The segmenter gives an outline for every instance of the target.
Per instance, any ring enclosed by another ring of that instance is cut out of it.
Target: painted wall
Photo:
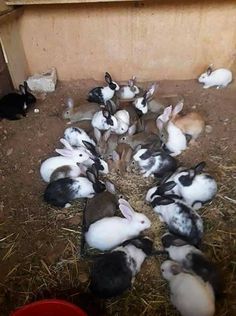
[[[19,22],[21,18],[22,10],[18,9],[19,10],[14,10],[5,14],[0,16],[0,43],[8,68],[14,87],[18,88],[19,84],[25,80],[29,74],[29,70],[27,61],[22,41],[19,26]]]
[[[230,67],[236,70],[236,1],[186,1],[162,0],[160,1],[145,1],[141,3],[121,3],[60,5],[40,6],[26,6],[20,22],[20,31],[29,67],[31,73],[46,70],[52,66],[56,66],[60,80],[81,79],[90,78],[101,79],[104,72],[108,71],[121,80],[126,79],[135,74],[141,80],[164,79],[186,79],[195,78],[204,68],[208,64],[212,63],[217,67]]]

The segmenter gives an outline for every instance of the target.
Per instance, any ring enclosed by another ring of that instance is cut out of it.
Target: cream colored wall
[[[52,66],[56,66],[60,80],[81,79],[88,78],[101,79],[105,71],[109,71],[114,77],[124,80],[135,74],[141,80],[164,79],[186,79],[195,78],[207,64],[213,63],[217,67],[235,67],[236,51],[236,5],[235,1],[189,1],[172,1],[145,1],[141,4],[135,3],[117,3],[78,5],[27,6],[20,22],[20,31],[29,67],[31,73],[43,71]]]
[[[0,44],[2,47],[8,67],[9,71],[14,87],[18,88],[19,84],[25,80],[29,74],[29,70],[27,60],[25,54],[24,48],[22,42],[21,35],[19,31],[19,21],[21,17],[22,9],[17,9],[0,16]]]

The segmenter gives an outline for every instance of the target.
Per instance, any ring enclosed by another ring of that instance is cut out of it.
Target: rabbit
[[[181,99],[181,101],[177,103],[173,110],[172,111],[172,106],[171,106],[167,108],[166,109],[170,108],[169,117],[170,121],[176,125],[184,134],[189,136],[192,139],[196,140],[199,136],[205,129],[205,121],[201,114],[196,112],[190,112],[184,115],[179,115],[183,108],[183,102]]]
[[[108,218],[104,218],[90,225],[89,229],[85,235],[85,240],[89,246],[103,251],[110,250],[114,248],[126,240],[134,237],[139,235],[141,231],[142,231],[150,227],[151,223],[149,219],[143,214],[135,212],[128,202],[123,199],[119,199],[119,207],[121,211],[125,218],[118,217],[116,216]]]
[[[67,103],[67,108],[63,113],[62,117],[65,119],[69,119],[71,121],[68,123],[73,123],[86,120],[92,120],[93,117],[95,113],[99,111],[100,109],[99,105],[95,104],[91,104],[89,103],[80,105],[76,111],[75,112],[74,106],[74,102],[72,98],[68,98]]]
[[[84,165],[80,164],[79,166],[77,165],[64,165],[60,167],[59,167],[53,171],[50,177],[50,182],[56,181],[56,180],[64,178],[73,178],[78,177],[83,174],[86,174],[86,170],[85,166],[83,170],[82,166]]]
[[[7,94],[0,99],[0,118],[5,118],[9,120],[17,120],[21,118],[21,116],[26,116],[26,113],[30,105],[36,103],[36,99],[33,94],[31,94],[28,90],[28,86],[26,81],[24,81],[24,85],[19,85],[20,94],[15,92]]]
[[[101,131],[96,128],[94,128],[94,136],[96,140],[97,144],[96,148],[98,152],[102,157],[107,158],[112,152],[116,148],[118,139],[119,136],[116,134],[111,134],[111,129],[109,129],[102,134]]]
[[[126,133],[128,131],[130,122],[129,112],[125,110],[118,110],[114,115],[114,116],[117,120],[117,122],[118,126],[115,128],[111,127],[112,132],[117,134],[120,135]]]
[[[135,85],[136,77],[134,76],[128,81],[128,85],[122,86],[120,86],[120,88],[118,92],[117,93],[117,97],[122,100],[132,100],[138,93],[139,95],[140,89]]]
[[[185,272],[179,263],[170,260],[166,260],[161,264],[161,268],[162,276],[169,282],[171,299],[172,304],[175,306],[182,316],[213,316],[215,312],[215,299],[212,287],[208,282],[204,282],[202,279],[195,275]]]
[[[124,198],[124,195],[116,189],[113,183],[109,181],[106,181],[105,185],[107,190],[97,194],[92,198],[87,200],[83,218],[83,226],[84,232],[88,231],[89,226],[95,222],[105,217],[111,217],[115,215],[116,211],[118,208],[118,199],[120,198]]]
[[[52,157],[47,159],[41,164],[40,171],[41,176],[45,182],[50,182],[50,178],[53,172],[58,168],[64,166],[78,166],[76,165],[84,162],[90,158],[90,155],[86,152],[84,148],[74,149],[69,145],[65,139],[60,139],[61,143],[62,143],[66,146],[68,146],[64,149],[56,149],[56,152],[60,154],[61,156]]]
[[[114,171],[119,174],[123,176],[126,171],[130,171],[130,165],[132,162],[133,149],[132,149],[130,145],[123,143],[117,145],[115,150],[112,153],[112,157],[109,159],[108,160],[109,169],[112,171]]]
[[[111,114],[108,110],[104,109],[94,114],[91,124],[92,124],[93,128],[96,128],[100,130],[107,130],[110,128],[114,130],[117,128],[118,128],[118,123],[116,117],[112,115]]]
[[[154,82],[149,89],[145,91],[142,97],[139,97],[135,99],[133,103],[136,109],[137,109],[143,113],[141,114],[146,114],[148,111],[148,102],[153,96],[157,87],[157,86]]]
[[[204,161],[199,163],[195,166],[189,169],[181,170],[174,176],[174,180],[177,184],[178,188],[178,194],[182,196],[186,203],[192,207],[196,210],[206,203],[212,200],[217,193],[217,183],[213,177],[206,173],[202,172],[206,164]]]
[[[173,181],[168,181],[166,182],[162,179],[159,185],[157,186],[155,186],[149,189],[146,195],[145,200],[150,203],[155,197],[156,196],[161,196],[169,194],[176,195],[179,197],[178,195],[178,191],[176,192],[175,188],[177,187],[177,183]],[[164,179],[165,181],[165,178]]]
[[[201,241],[203,234],[203,222],[199,214],[184,202],[179,199],[177,195],[164,195],[162,196],[156,195],[151,202],[151,206],[152,206],[154,210],[159,216],[160,221],[164,222],[168,225],[168,230],[172,233],[182,237],[187,240],[190,244],[199,245]]]
[[[137,131],[139,132],[143,132],[143,131],[149,134],[154,134],[159,136],[159,130],[156,123],[156,119],[143,119],[143,117],[142,117],[138,120],[137,125]]]
[[[118,143],[124,143],[128,144],[132,147],[133,151],[138,145],[142,145],[142,146],[151,144],[155,144],[155,150],[157,150],[161,148],[160,140],[158,136],[153,134],[147,134],[146,132],[142,132],[135,134],[135,126],[133,126],[128,130],[128,134],[127,135],[123,135],[118,139]]]
[[[115,297],[122,294],[126,290],[131,288],[135,276],[140,270],[142,264],[146,257],[150,255],[153,246],[153,242],[147,237],[138,237],[127,242],[123,245],[119,246],[112,251],[101,255],[96,258],[92,264],[91,271],[91,276],[90,289],[93,294],[101,298],[110,298]]]
[[[155,176],[161,177],[162,176],[168,172],[173,171],[175,171],[177,167],[177,162],[175,158],[162,151],[154,152],[153,151],[149,149],[142,148],[137,151],[133,157],[134,160],[138,162],[141,172],[143,175],[143,177],[148,177],[155,174]]]
[[[91,143],[95,148],[96,144],[95,142],[83,129],[76,127],[69,127],[65,129],[64,133],[64,137],[71,146],[79,147],[84,145],[83,141],[85,141]]]
[[[70,202],[76,199],[81,198],[91,198],[97,193],[103,192],[106,188],[104,183],[98,180],[98,174],[96,168],[91,169],[86,171],[87,178],[85,177],[67,178],[59,179],[48,184],[48,185],[44,193],[44,200],[48,203],[55,206],[60,207],[70,207]]]
[[[205,73],[201,74],[199,78],[198,79],[199,83],[203,83],[204,84],[203,88],[206,89],[216,86],[218,88],[217,89],[225,87],[227,87],[228,84],[232,82],[232,73],[230,70],[223,68],[217,69],[213,71],[212,66],[211,64],[207,69]]]
[[[92,102],[97,103],[103,105],[107,103],[105,102],[111,99],[112,99],[115,93],[116,90],[117,92],[120,88],[118,84],[116,82],[112,81],[112,79],[111,75],[107,72],[105,74],[105,81],[107,82],[108,86],[102,87],[98,87],[94,88],[89,92],[87,100],[90,102]]]
[[[187,148],[187,139],[184,133],[176,126],[170,121],[164,124],[162,120],[158,118],[156,122],[160,132],[160,137],[162,145],[162,148],[172,156],[176,156],[181,154],[181,152]]]

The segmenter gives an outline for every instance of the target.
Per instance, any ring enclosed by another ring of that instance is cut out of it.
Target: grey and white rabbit
[[[161,267],[161,271],[163,278],[167,280],[169,284],[170,290],[170,296],[172,304],[175,306],[182,316],[213,316],[215,312],[215,300],[214,293],[212,287],[209,282],[205,282],[199,277],[191,273],[185,272],[181,265],[175,261],[167,260],[162,263]]]
[[[195,245],[199,245],[201,241],[203,234],[203,223],[202,219],[199,214],[184,202],[185,201],[180,200],[178,196],[174,195],[165,195],[161,196],[157,195],[152,199],[151,204],[154,210],[159,216],[160,221],[165,222],[168,227],[168,230],[172,233],[182,237],[187,240],[191,244]]]
[[[92,198],[96,194],[104,191],[106,188],[105,184],[98,179],[98,173],[94,166],[91,170],[87,170],[86,173],[87,177],[65,178],[54,181],[50,183],[47,187],[44,193],[44,200],[48,203],[54,206],[61,207],[66,207],[70,206],[70,202],[76,199],[81,198]]]
[[[30,106],[35,103],[36,103],[36,99],[33,94],[29,92],[27,83],[28,82],[24,81],[24,85],[19,85],[19,87],[20,93],[15,93],[17,92],[10,93],[4,96],[0,99],[0,118],[5,118],[9,120],[17,120],[21,118],[21,116],[26,116],[27,111]]]
[[[150,227],[151,223],[149,219],[143,214],[135,212],[134,210],[127,201],[123,199],[119,199],[119,208],[122,213],[124,217],[120,217],[116,216],[101,219],[90,225],[88,230],[85,234],[85,240],[89,246],[103,251],[113,249],[126,240],[137,236],[144,230]]]
[[[125,291],[131,288],[133,282],[136,274],[140,271],[142,264],[147,256],[148,256],[152,253],[153,243],[148,237],[138,237],[127,241],[122,245],[117,247],[111,252],[105,253],[95,258],[91,268],[91,276],[90,289],[92,293],[101,298],[111,298],[120,295]]]
[[[115,93],[115,91],[118,91],[119,89],[119,85],[114,81],[113,81],[111,76],[107,71],[105,74],[105,81],[107,82],[108,86],[102,87],[96,87],[94,88],[89,92],[87,100],[90,102],[94,102],[103,105],[105,105],[108,100],[112,99]]]
[[[136,79],[136,77],[134,76],[128,81],[128,85],[122,85],[117,93],[117,97],[122,100],[132,100],[138,93],[139,95],[140,89],[135,85]]]
[[[144,177],[147,177],[153,175],[153,174],[159,177],[160,177],[167,173],[168,172],[176,170],[177,166],[177,162],[175,158],[170,156],[170,155],[162,151],[159,151],[155,152],[149,149],[142,148],[137,150],[133,157],[133,158],[139,165],[140,169],[143,174]]]

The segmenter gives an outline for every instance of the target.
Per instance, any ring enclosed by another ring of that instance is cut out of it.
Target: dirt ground
[[[42,195],[46,186],[40,178],[39,169],[42,160],[55,154],[54,150],[60,146],[59,139],[67,125],[61,117],[66,98],[71,95],[76,101],[83,101],[89,89],[97,85],[93,80],[69,83],[64,82],[58,84],[56,92],[46,96],[45,100],[39,100],[36,106],[40,113],[30,111],[27,117],[17,121],[1,120],[0,125],[0,179],[1,183],[0,204],[0,315],[8,315],[14,308],[41,298],[63,298],[83,306],[89,315],[160,315],[179,315],[170,304],[166,282],[160,276],[159,267],[164,258],[160,257],[147,259],[137,277],[132,290],[118,298],[104,301],[96,299],[89,294],[88,285],[89,260],[79,258],[79,250],[81,233],[82,201],[76,202],[71,209],[59,209],[50,207],[43,202]],[[232,84],[228,88],[219,90],[213,89],[204,90],[196,81],[160,81],[159,94],[178,93],[185,97],[184,109],[189,110],[193,107],[205,115],[208,124],[212,125],[212,133],[201,135],[196,146],[192,146],[177,159],[188,167],[203,160],[207,162],[207,170],[217,179],[219,190],[217,196],[211,204],[199,211],[204,220],[205,233],[203,243],[203,249],[209,257],[219,265],[226,285],[223,297],[217,303],[217,316],[236,315],[236,204],[235,184],[236,172],[236,83]],[[144,180],[140,175],[128,173],[122,178],[117,175],[112,175],[119,189],[125,193],[136,209],[145,213],[152,220],[152,226],[148,233],[154,240],[157,248],[160,243],[160,237],[165,230],[149,206],[144,204],[144,197],[153,180]]]

